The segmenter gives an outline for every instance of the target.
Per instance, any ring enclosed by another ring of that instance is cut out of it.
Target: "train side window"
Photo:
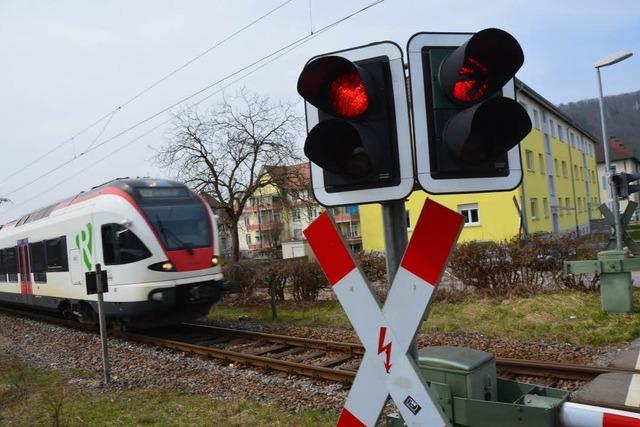
[[[105,265],[115,265],[131,263],[145,259],[151,256],[150,252],[144,244],[132,231],[120,224],[111,223],[101,226],[102,245],[104,261]]]
[[[31,265],[31,270],[34,275],[34,281],[41,283],[46,283],[46,274],[47,270],[46,253],[45,242],[36,242],[29,245]]]
[[[8,281],[7,280],[6,273],[7,275],[6,267],[4,261],[4,254],[5,250],[3,249],[1,250],[0,251],[0,283]]]
[[[67,247],[66,242],[66,236],[63,236],[47,240],[45,241],[46,251],[47,271],[53,272],[68,271]]]
[[[4,250],[4,254],[3,259],[4,263],[8,276],[8,282],[18,282],[18,272],[17,261],[16,248],[12,247]]]

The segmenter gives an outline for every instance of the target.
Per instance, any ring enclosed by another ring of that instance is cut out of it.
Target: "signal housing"
[[[319,56],[311,59],[305,66],[300,75],[297,87],[299,93],[306,101],[308,135],[304,145],[304,151],[311,163],[312,181],[315,198],[323,205],[332,206],[402,199],[410,193],[413,183],[409,120],[401,49],[391,42],[381,42],[365,46]]]
[[[526,110],[515,101],[514,75],[524,61],[522,50],[516,40],[509,34],[499,29],[487,29],[474,34],[448,33],[420,33],[413,36],[408,45],[416,154],[417,181],[427,192],[442,194],[511,190],[518,186],[522,176],[518,143],[531,131],[531,122]]]

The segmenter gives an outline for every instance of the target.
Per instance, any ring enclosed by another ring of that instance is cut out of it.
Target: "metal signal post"
[[[108,355],[107,340],[107,327],[106,318],[103,305],[104,303],[103,293],[108,292],[108,285],[107,272],[101,269],[101,264],[96,264],[94,272],[89,272],[85,273],[87,290],[87,295],[97,294],[97,303],[101,343],[101,348],[103,365],[104,381],[105,385],[110,383],[110,367]]]

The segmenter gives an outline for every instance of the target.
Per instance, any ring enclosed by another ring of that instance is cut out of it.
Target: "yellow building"
[[[414,191],[406,201],[409,237],[426,197],[432,197],[440,203],[463,214],[465,218],[465,225],[459,241],[480,240],[500,240],[509,239],[519,234],[523,223],[528,233],[543,232],[576,232],[582,235],[590,231],[590,220],[600,217],[597,207],[600,203],[595,154],[596,139],[573,121],[556,107],[522,82],[517,81],[517,99],[530,115],[534,130],[521,142],[520,148],[523,176],[521,185],[513,191],[450,195],[429,195],[423,191]],[[363,249],[379,251],[384,249],[381,206],[377,204],[359,206]],[[523,207],[522,220],[517,206]]]

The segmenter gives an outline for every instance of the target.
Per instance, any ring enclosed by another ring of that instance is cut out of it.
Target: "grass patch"
[[[201,396],[182,393],[170,390],[128,390],[123,392],[101,391],[91,392],[67,385],[72,374],[63,374],[30,368],[15,362],[0,361],[0,425],[23,426],[41,425],[58,426],[84,426],[89,425],[112,426],[185,426],[190,425],[243,426],[265,425],[282,426],[324,426],[335,425],[336,417],[316,411],[308,411],[297,414],[290,413],[277,406],[261,404],[245,400],[231,401],[220,401],[207,399]]]
[[[640,317],[637,312],[640,305],[640,293],[636,291],[634,295],[635,313],[625,314],[603,313],[600,308],[600,297],[598,293],[586,293],[567,291],[540,294],[531,297],[513,298],[503,300],[469,297],[458,303],[438,303],[433,305],[427,322],[423,323],[422,331],[431,333],[464,331],[481,333],[491,337],[502,337],[525,340],[547,340],[578,345],[604,345],[632,340],[640,335]],[[279,307],[277,323],[302,326],[324,326],[351,327],[339,303],[335,302],[319,302],[313,306],[303,308]],[[270,307],[266,303],[264,307],[243,307],[213,306],[209,319],[237,320],[243,318],[271,322]]]
[[[603,345],[632,340],[640,335],[640,317],[637,313],[621,314],[603,313],[600,309],[600,295],[575,292],[557,292],[542,294],[525,298],[513,298],[500,301],[494,300],[469,298],[459,303],[434,305],[428,322],[423,325],[423,330],[431,332],[443,332],[461,331],[476,332],[495,337],[505,336],[517,339],[549,340],[580,345]],[[637,291],[634,295],[635,307],[640,307],[640,295]]]
[[[277,319],[273,322],[276,323],[299,326],[313,326],[350,327],[350,323],[340,305],[336,300],[329,302],[317,302],[316,304],[306,307],[278,306],[277,311]],[[268,322],[272,321],[271,307],[267,301],[263,306],[235,307],[221,305],[217,305],[212,308],[208,316],[209,319],[218,320],[233,320],[248,319]]]

